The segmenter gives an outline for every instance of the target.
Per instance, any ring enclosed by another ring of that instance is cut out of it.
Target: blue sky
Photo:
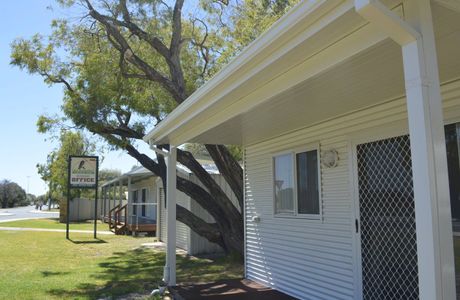
[[[37,173],[35,164],[45,162],[47,154],[56,146],[56,142],[46,141],[44,135],[37,133],[36,124],[37,117],[42,113],[53,114],[58,113],[62,97],[62,87],[58,86],[48,87],[39,76],[32,76],[17,68],[9,65],[10,57],[10,44],[16,38],[21,37],[28,38],[37,33],[46,34],[50,33],[50,23],[52,19],[62,17],[63,10],[57,7],[53,0],[24,0],[20,1],[4,1],[0,13],[1,27],[0,42],[0,126],[1,130],[0,159],[0,180],[7,179],[16,182],[26,190],[29,185],[29,192],[38,195],[43,194],[46,190],[46,186]],[[118,151],[107,154],[100,168],[114,168],[126,172],[137,162],[128,155]],[[141,148],[145,151],[149,151],[146,146]],[[47,9],[48,6],[53,6],[53,10]]]

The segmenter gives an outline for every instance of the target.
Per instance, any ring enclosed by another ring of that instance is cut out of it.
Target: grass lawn
[[[60,223],[58,218],[50,218],[48,219],[35,219],[21,220],[9,222],[0,223],[0,227],[12,227],[33,228],[58,229],[66,229],[66,223]],[[88,221],[84,222],[70,222],[70,229],[79,230],[94,230],[94,221]],[[108,224],[103,224],[98,220],[98,230],[102,230],[107,231],[108,229]]]
[[[140,247],[142,243],[151,242],[153,238],[135,238],[127,236],[104,236],[99,240],[92,240],[91,235],[72,233],[71,237],[72,241],[65,240],[62,233],[46,232],[32,232],[0,231],[0,247],[2,254],[0,258],[0,299],[85,299],[116,298],[121,295],[132,293],[146,294],[156,287],[162,276],[165,256],[163,252]],[[203,282],[227,278],[237,278],[242,276],[242,266],[234,263],[224,258],[215,260],[195,259],[177,256],[178,272],[178,282]]]

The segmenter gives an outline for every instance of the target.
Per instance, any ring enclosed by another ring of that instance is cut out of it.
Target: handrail
[[[116,226],[112,224],[112,212],[118,209],[120,205],[121,204],[119,204],[115,206],[110,210],[109,211],[109,228],[111,229],[115,227]],[[114,218],[115,219],[116,217],[116,213],[115,211]],[[116,222],[115,223],[116,225]]]
[[[120,207],[119,207],[115,213],[115,223],[116,225],[120,225],[122,224],[120,218],[122,214],[122,211],[124,211],[124,214],[123,214],[125,221],[125,225],[127,222],[127,204],[124,205]]]
[[[127,204],[125,204],[117,209],[115,212],[114,220],[115,222],[115,233],[117,234],[123,230],[123,229],[127,224]],[[124,212],[123,217],[124,215],[124,223],[121,222],[121,216],[122,212]],[[121,225],[121,227],[120,228],[117,226]]]

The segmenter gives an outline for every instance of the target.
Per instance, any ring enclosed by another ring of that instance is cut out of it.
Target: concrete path
[[[25,231],[46,232],[64,232],[65,234],[66,230],[64,229],[52,229],[34,228],[30,228],[10,227],[0,227],[0,231]],[[93,233],[93,231],[91,230],[69,230],[69,232],[74,233]],[[115,233],[108,231],[97,231],[97,234],[107,235],[111,235]]]

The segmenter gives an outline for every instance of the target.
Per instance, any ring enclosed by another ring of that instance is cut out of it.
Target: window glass
[[[275,205],[275,213],[294,213],[294,191],[293,168],[293,159],[292,154],[287,154],[274,157],[274,183]]]
[[[297,209],[299,214],[319,214],[319,201],[318,166],[318,159],[317,150],[313,150],[296,154],[297,183],[297,202],[298,206]]]
[[[136,190],[137,191],[133,191],[133,203],[137,203],[138,199],[138,191]],[[137,205],[133,205],[133,213],[131,214],[136,215],[137,215]]]
[[[146,203],[146,191],[147,191],[146,189],[142,189],[142,197],[141,199],[142,203]],[[146,205],[142,205],[141,210],[142,208],[141,212],[142,216],[146,216]]]
[[[447,125],[446,124],[445,129],[448,170],[449,184],[451,206],[451,212],[453,220],[455,226],[460,220],[460,146],[460,123]]]

